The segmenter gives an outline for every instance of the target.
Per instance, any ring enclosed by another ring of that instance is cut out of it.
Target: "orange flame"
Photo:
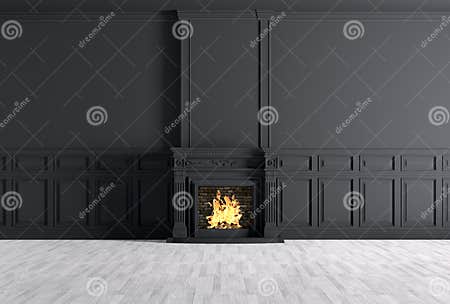
[[[217,190],[216,197],[213,201],[213,203],[208,202],[209,205],[213,207],[212,215],[206,217],[208,221],[209,226],[206,228],[211,229],[234,229],[243,227],[238,223],[242,216],[242,213],[240,209],[240,204],[233,194],[231,198],[228,196],[221,197],[220,190]]]

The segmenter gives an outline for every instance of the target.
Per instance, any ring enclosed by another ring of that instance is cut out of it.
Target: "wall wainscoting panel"
[[[441,192],[441,186],[437,179],[429,178],[414,178],[411,177],[407,178],[402,178],[402,206],[401,210],[402,218],[402,226],[407,227],[413,227],[417,225],[430,226],[436,226],[438,222],[442,224],[442,215],[434,205]],[[422,217],[422,213],[429,209],[432,206],[431,212],[428,212],[427,216]]]
[[[62,178],[55,182],[55,191],[56,195],[55,204],[55,224],[57,225],[66,226],[72,224],[74,220],[78,218],[81,211],[88,207],[90,199],[89,198],[89,191],[90,185],[88,179],[84,178],[75,183],[73,179],[66,178]],[[87,225],[89,222],[89,214],[87,214],[84,220],[82,219],[82,225]]]
[[[313,205],[317,200],[313,199],[317,198],[316,187],[316,183],[315,179],[309,178],[294,177],[294,178],[281,179],[281,184],[284,186],[288,184],[292,185],[289,187],[282,188],[281,202],[283,202],[281,205],[281,224],[291,224],[299,226],[305,226],[309,227],[314,225],[317,219],[312,215],[316,215],[317,205]]]
[[[271,151],[278,156],[280,165],[277,172],[277,178],[283,186],[281,196],[280,220],[279,230],[281,235],[286,238],[440,238],[448,238],[448,194],[450,190],[450,174],[446,171],[443,160],[447,157],[447,149],[434,149],[433,153],[426,149],[366,149],[362,152],[350,149],[280,149]],[[304,155],[309,155],[313,163],[317,163],[313,170],[305,171]]]
[[[352,178],[347,178],[328,176],[318,179],[319,187],[319,226],[327,226],[331,225],[342,226],[353,226],[354,224],[353,213],[347,209],[345,207],[343,200],[346,194],[352,192],[354,181]],[[336,199],[337,198],[342,198],[342,200]]]
[[[106,152],[71,150],[50,152],[33,150],[23,152],[15,157],[7,159],[5,166],[8,170],[0,171],[0,175],[3,205],[9,195],[8,211],[2,208],[0,234],[5,238],[162,238],[170,236],[170,208],[171,186],[170,157],[168,153],[151,153],[147,151],[114,150]]]
[[[396,182],[395,178],[381,177],[380,178],[374,177],[372,178],[361,178],[360,183],[360,192],[364,198],[364,205],[359,210],[360,226],[370,227],[383,226],[393,227],[400,224],[396,217],[396,209],[399,213],[399,208],[395,204],[400,202],[396,198]]]

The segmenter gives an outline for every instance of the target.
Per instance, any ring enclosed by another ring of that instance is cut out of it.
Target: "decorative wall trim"
[[[215,21],[226,20],[245,21],[268,20],[273,16],[276,16],[284,12],[288,15],[283,20],[296,21],[305,21],[338,22],[351,19],[386,22],[393,21],[423,22],[430,21],[439,21],[444,16],[450,16],[450,11],[432,12],[330,12],[307,12],[291,11],[251,10],[243,11],[239,10],[207,11],[161,10],[163,11],[152,11],[136,12],[128,11],[124,13],[118,12],[114,18],[114,22],[125,22],[148,21],[156,22],[161,21],[174,21],[182,19],[187,20],[206,20]],[[0,18],[5,19],[10,18],[14,18],[24,22],[86,22],[88,18],[93,21],[113,10],[105,11],[87,11],[82,14],[63,12],[43,12],[39,13],[21,12],[4,12],[0,13]]]
[[[444,16],[450,16],[450,11],[430,12],[387,12],[332,12],[326,11],[308,12],[292,11],[286,10],[282,11],[272,10],[258,10],[252,11],[238,11],[234,10],[214,11],[178,11],[178,15],[180,19],[200,20],[209,20],[213,21],[224,20],[247,21],[262,20],[270,20],[271,17],[280,15],[284,11],[287,16],[282,20],[297,21],[304,21],[339,22],[351,19],[386,22],[393,21],[405,21],[416,22],[439,21]]]
[[[282,213],[279,228],[283,236],[294,235],[293,229],[298,229],[297,235],[304,232],[302,227],[310,227],[307,231],[312,234],[315,228],[318,235],[324,226],[329,230],[324,238],[345,238],[346,234],[338,230],[353,227],[354,231],[348,232],[349,238],[364,237],[362,231],[366,231],[372,238],[376,236],[380,238],[389,237],[407,236],[409,229],[415,230],[414,235],[425,238],[424,228],[431,229],[430,234],[436,233],[442,237],[443,229],[448,223],[448,184],[442,182],[450,178],[449,173],[445,170],[442,160],[448,156],[448,149],[376,149],[366,149],[362,151],[342,149],[288,149],[271,152],[278,155],[278,170],[274,172],[279,182],[288,184],[281,196],[282,209],[288,208],[292,212],[301,214],[304,202],[312,205],[312,219],[319,218],[319,223],[310,226],[311,219],[300,219],[292,214]],[[361,193],[365,203],[361,208],[352,211],[344,209],[343,200],[344,194],[351,191],[357,191]],[[311,203],[311,191],[302,192],[300,181],[310,180],[318,192],[314,192]],[[402,160],[408,160],[405,167]],[[383,233],[381,228],[387,228]]]
[[[238,21],[242,20],[249,21],[247,20],[255,21],[257,17],[256,11],[252,10],[240,11],[242,10],[232,10],[210,11],[186,10],[179,10],[178,15],[181,19],[200,20],[227,20],[232,19]]]
[[[162,234],[163,228],[169,226],[169,209],[165,199],[170,196],[171,177],[169,168],[170,164],[170,154],[163,152],[152,152],[141,149],[117,149],[105,151],[88,151],[79,149],[57,150],[37,150],[5,150],[0,153],[4,170],[0,170],[0,179],[2,183],[2,194],[7,191],[17,191],[23,198],[23,205],[14,211],[2,211],[4,220],[0,227],[0,234],[6,238],[33,238],[37,236],[41,238],[139,238],[168,236],[169,230]],[[100,193],[100,188],[113,181],[116,185],[112,193],[93,207],[83,218],[78,215],[89,206]],[[153,197],[159,200],[148,210],[148,203]],[[141,213],[143,207],[147,212],[151,209],[151,216]]]
[[[115,10],[109,10],[107,11],[89,12],[77,13],[59,12],[27,13],[10,13],[4,12],[0,13],[0,19],[16,19],[21,22],[28,23],[62,22],[79,23],[85,23],[91,21],[97,21],[99,17],[104,16]],[[116,12],[116,14],[113,18],[114,22],[166,22],[178,20],[176,11],[149,11],[147,12]]]
[[[286,11],[257,10],[257,15],[259,19],[270,20],[271,17],[280,15],[283,11],[286,13],[286,17],[282,20],[295,21],[302,21],[309,22],[313,21],[328,22],[336,22],[347,21],[353,19],[371,21],[389,22],[392,21],[425,22],[430,21],[440,21],[443,16],[450,16],[450,11],[434,12],[424,12],[426,13],[418,12],[330,12],[326,11],[322,12],[312,12]]]

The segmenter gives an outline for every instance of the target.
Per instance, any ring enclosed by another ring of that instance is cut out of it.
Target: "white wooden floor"
[[[450,303],[450,242],[446,241],[288,241],[284,244],[251,244],[247,245],[227,244],[213,245],[191,244],[173,244],[139,241],[0,241],[0,303],[10,304],[21,303],[78,303],[82,304],[97,303],[247,303],[380,303],[384,304],[395,303]]]

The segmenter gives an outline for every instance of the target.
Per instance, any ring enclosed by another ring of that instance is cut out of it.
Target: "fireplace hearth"
[[[279,197],[268,194],[278,185],[274,174],[277,169],[277,160],[269,152],[250,149],[209,149],[173,148],[173,162],[174,196],[178,197],[181,192],[186,199],[181,208],[177,205],[173,209],[173,237],[169,240],[179,242],[280,242],[277,229],[278,221]]]

